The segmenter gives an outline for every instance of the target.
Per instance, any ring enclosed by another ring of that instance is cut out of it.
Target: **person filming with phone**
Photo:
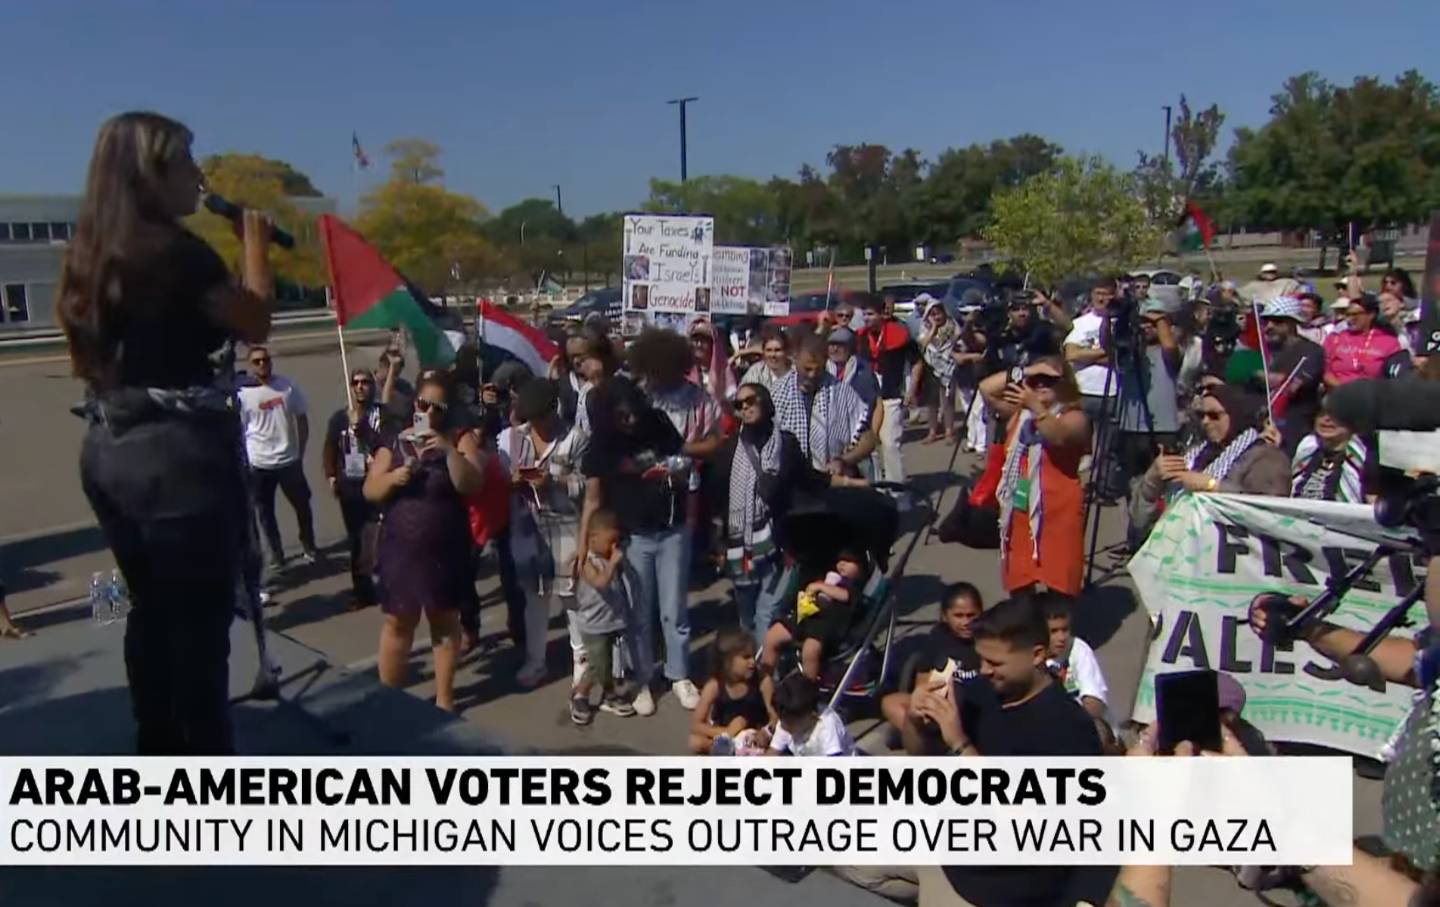
[[[245,209],[237,227],[244,246],[243,281],[237,285],[214,250],[180,223],[198,210],[204,176],[192,157],[192,132],[172,118],[134,111],[107,120],[96,139],[76,234],[66,249],[56,307],[74,371],[86,386],[86,401],[78,411],[90,423],[80,456],[81,482],[131,594],[124,650],[139,752],[144,755],[224,755],[234,751],[228,707],[229,627],[252,553],[241,426],[234,404],[233,343],[263,343],[271,327],[272,281],[267,251],[272,229],[261,214]]]
[[[452,427],[452,398],[445,380],[437,373],[421,378],[416,392],[412,426],[398,434],[392,443],[375,451],[364,485],[365,499],[381,507],[383,515],[377,551],[383,624],[380,635],[378,669],[382,684],[402,687],[416,628],[422,612],[429,622],[435,658],[436,706],[453,711],[454,676],[460,648],[459,607],[473,580],[470,531],[465,499],[479,493],[484,481],[485,456],[475,432]]]

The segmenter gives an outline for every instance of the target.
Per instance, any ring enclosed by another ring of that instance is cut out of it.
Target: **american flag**
[[[357,133],[352,132],[352,148],[357,167],[361,169],[367,169],[371,164],[362,147]]]

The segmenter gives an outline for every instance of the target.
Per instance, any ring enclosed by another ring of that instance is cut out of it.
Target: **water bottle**
[[[130,609],[130,599],[127,587],[122,572],[116,567],[111,573],[108,588],[108,595],[111,619],[113,621],[125,620]]]
[[[98,571],[92,574],[92,578],[89,588],[89,603],[92,620],[96,625],[103,625],[110,622],[110,612],[108,584],[104,573]]]

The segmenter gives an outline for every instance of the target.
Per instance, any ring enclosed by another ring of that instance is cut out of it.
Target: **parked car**
[[[921,293],[927,293],[937,299],[942,299],[948,287],[948,281],[911,281],[892,284],[880,288],[881,296],[893,296],[895,300],[894,317],[905,321],[914,315],[918,315],[914,301]]]
[[[562,309],[552,311],[547,320],[550,325],[565,325],[583,323],[591,314],[600,314],[613,323],[617,322],[621,316],[623,301],[622,289],[616,288],[604,288],[591,291],[582,296],[574,303]]]

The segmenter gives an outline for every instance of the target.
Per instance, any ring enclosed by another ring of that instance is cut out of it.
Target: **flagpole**
[[[353,407],[354,401],[347,353],[344,340],[342,319],[333,292],[335,284],[335,272],[330,253],[329,236],[323,216],[321,222],[320,235],[330,283],[325,289],[327,306],[335,319],[342,366],[342,377],[347,405],[347,412]]]
[[[833,286],[833,272],[835,260],[835,250],[832,246],[830,261],[827,270],[827,285],[825,310],[829,311],[831,307],[831,301]]]
[[[1274,425],[1274,413],[1272,397],[1268,355],[1266,351],[1266,340],[1261,319],[1261,312],[1258,300],[1252,296],[1251,301],[1252,310],[1255,321],[1258,337],[1258,344],[1262,361],[1262,367],[1266,392],[1266,402],[1267,414],[1270,424]]]

